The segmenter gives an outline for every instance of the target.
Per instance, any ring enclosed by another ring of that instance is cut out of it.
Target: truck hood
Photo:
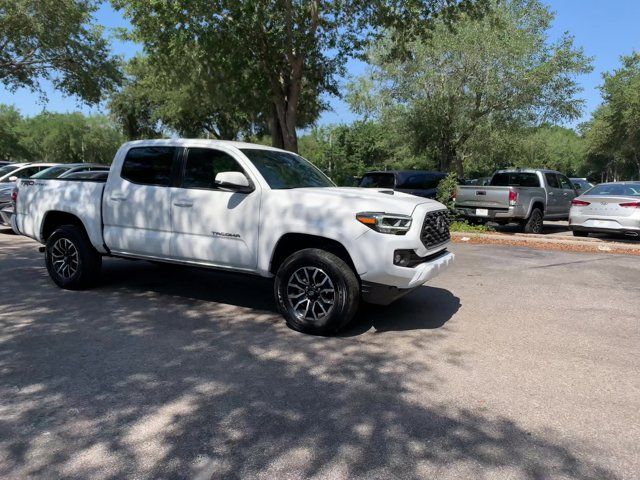
[[[323,188],[302,188],[280,191],[291,197],[291,200],[300,202],[307,205],[314,205],[316,209],[320,206],[327,209],[332,209],[338,207],[343,211],[346,207],[354,213],[365,211],[372,211],[398,214],[411,215],[417,206],[423,204],[433,204],[433,210],[445,208],[442,204],[434,200],[407,194],[387,189],[380,189],[349,187],[325,187]]]

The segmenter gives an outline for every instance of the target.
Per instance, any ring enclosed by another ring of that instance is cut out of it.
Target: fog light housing
[[[395,250],[394,255],[394,265],[404,267],[408,267],[410,264],[415,254],[414,250]]]

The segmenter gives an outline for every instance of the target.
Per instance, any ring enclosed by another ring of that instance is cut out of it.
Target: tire
[[[52,233],[47,240],[45,251],[45,261],[48,272],[55,284],[64,289],[75,290],[85,289],[93,285],[99,276],[102,264],[102,257],[92,246],[85,232],[79,227],[68,225],[61,227]]]
[[[523,228],[524,233],[535,234],[541,234],[543,231],[543,223],[544,219],[543,212],[538,208],[534,208],[530,215],[524,223]]]
[[[360,301],[360,285],[355,273],[343,260],[331,253],[323,250],[310,248],[301,250],[288,257],[279,268],[274,283],[274,293],[278,308],[289,326],[296,331],[316,335],[331,335],[343,328],[352,320],[357,311]]]
[[[588,237],[589,235],[590,234],[586,231],[579,231],[573,230],[572,232],[574,237]]]

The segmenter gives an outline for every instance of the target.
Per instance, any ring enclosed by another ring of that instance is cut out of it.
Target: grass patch
[[[488,226],[480,224],[472,224],[464,220],[454,220],[450,225],[450,232],[473,232],[480,233],[491,232],[495,230]]]

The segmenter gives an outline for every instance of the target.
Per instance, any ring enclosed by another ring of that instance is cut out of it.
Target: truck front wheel
[[[66,225],[54,231],[47,240],[45,251],[45,261],[48,272],[55,284],[64,289],[75,290],[86,288],[94,283],[100,272],[102,264],[102,257],[93,247],[84,231],[76,226]]]
[[[279,309],[290,327],[300,332],[319,335],[329,335],[337,332],[351,321],[357,311],[360,300],[360,288],[356,275],[346,262],[332,253],[320,249],[308,248],[294,253],[283,262],[276,275],[274,286],[276,301]]]

